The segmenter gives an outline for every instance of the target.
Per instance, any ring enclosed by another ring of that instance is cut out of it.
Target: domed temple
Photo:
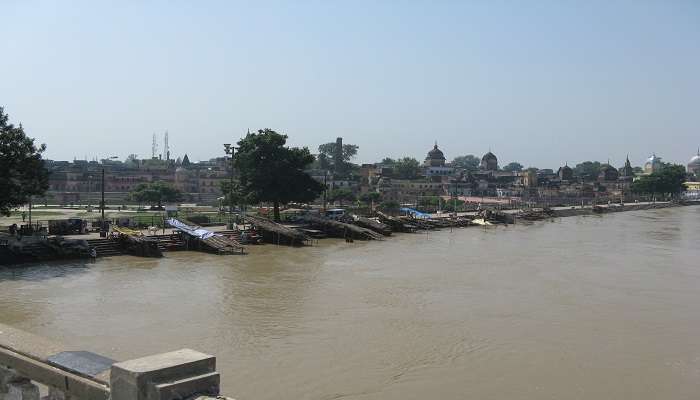
[[[432,150],[429,151],[424,162],[424,174],[433,182],[440,182],[447,179],[454,173],[454,169],[446,166],[446,159],[442,151],[438,148],[437,141]]]
[[[442,151],[438,149],[437,141],[432,150],[429,151],[426,158],[425,157],[424,166],[429,167],[444,167],[445,165],[446,159]]]
[[[482,158],[480,165],[480,169],[488,171],[497,171],[498,169],[498,161],[496,156],[490,151],[489,150]]]
[[[697,154],[690,159],[687,165],[687,172],[696,176],[696,177],[700,177],[700,150],[699,148]]]
[[[608,163],[603,165],[600,170],[598,178],[599,181],[609,182],[613,182],[617,181],[619,177],[619,173],[617,169],[612,166]]]
[[[573,181],[574,179],[573,169],[568,166],[568,163],[566,163],[565,166],[559,168],[558,175],[560,180],[565,181]]]

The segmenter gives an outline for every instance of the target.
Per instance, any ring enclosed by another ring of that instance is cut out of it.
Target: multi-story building
[[[174,186],[184,194],[184,200],[188,201],[214,205],[221,196],[221,182],[229,178],[229,171],[226,158],[217,158],[197,163],[191,163],[186,154],[183,160],[163,160],[155,158],[143,160],[129,159],[125,162],[110,160],[93,161],[77,160],[71,162],[46,160],[46,165],[50,172],[49,181],[49,190],[45,200],[62,204],[95,204],[101,195],[102,187],[102,175],[104,172],[104,182],[105,198],[108,203],[128,203],[128,193],[134,190],[141,184],[153,182],[164,182]]]

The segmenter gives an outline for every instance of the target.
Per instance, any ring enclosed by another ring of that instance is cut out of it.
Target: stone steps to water
[[[169,235],[153,235],[148,237],[158,240],[158,248],[162,251],[172,251],[181,250],[185,249],[185,243],[178,235],[173,234]]]
[[[87,241],[90,246],[95,249],[97,257],[106,257],[111,256],[122,255],[126,254],[121,248],[117,242],[113,240],[100,238],[102,239],[88,239]]]

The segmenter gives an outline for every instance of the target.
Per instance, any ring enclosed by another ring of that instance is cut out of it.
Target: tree
[[[360,196],[360,201],[367,204],[378,203],[381,199],[381,194],[378,192],[367,192],[369,193],[365,193]]]
[[[46,148],[45,144],[36,147],[33,138],[27,137],[21,124],[16,127],[8,122],[10,117],[4,113],[4,108],[0,107],[0,214],[9,216],[12,209],[18,207],[31,201],[31,196],[42,196],[48,188],[48,171],[45,167],[42,158],[42,154]]]
[[[478,170],[480,163],[480,159],[473,155],[469,154],[469,155],[455,157],[452,162],[452,166],[456,168],[460,168],[464,169],[468,171],[474,171]]]
[[[350,161],[357,153],[359,146],[351,144],[343,144],[339,150],[336,142],[324,143],[318,147],[319,153],[318,159],[323,169],[333,168],[334,173],[338,176],[344,176],[350,169]]]
[[[309,202],[317,198],[323,190],[323,186],[304,172],[305,168],[315,160],[308,148],[290,148],[285,146],[288,137],[269,129],[264,129],[257,132],[247,134],[245,138],[239,141],[237,152],[234,156],[234,166],[239,171],[241,189],[249,195],[252,202],[272,202],[274,210],[274,221],[280,221],[279,206],[291,202]]]
[[[423,197],[420,197],[417,202],[417,207],[425,211],[428,211],[436,209],[440,206],[442,201],[439,196],[427,196]]]
[[[125,160],[124,163],[125,164],[129,167],[137,167],[139,163],[138,156],[135,154],[129,154]]]
[[[517,162],[512,162],[501,168],[504,170],[502,171],[511,172],[519,172],[523,170],[523,165]]]
[[[334,189],[328,193],[328,200],[332,203],[339,200],[341,208],[343,205],[343,201],[355,201],[356,197],[353,192],[349,189],[345,188],[338,188]]]
[[[147,203],[151,205],[156,205],[160,208],[164,202],[178,202],[182,197],[182,193],[176,188],[164,182],[156,181],[157,182],[142,183],[137,186],[134,190],[130,192],[129,197],[133,200],[139,203]]]
[[[224,195],[224,199],[223,204],[229,206],[233,205],[244,206],[252,203],[250,194],[246,192],[240,182],[234,181],[231,189],[231,181],[221,181],[220,184],[221,190]]]
[[[385,157],[380,163],[386,166],[393,166],[396,162],[395,160],[389,157]]]
[[[397,176],[401,179],[414,179],[418,177],[420,173],[420,165],[419,161],[414,158],[408,157],[404,157],[397,160],[394,165],[394,171]]]
[[[446,201],[443,206],[443,210],[446,211],[450,212],[454,212],[464,208],[464,206],[466,203],[465,201],[457,199],[453,199]]]
[[[391,213],[395,213],[399,211],[400,207],[400,204],[396,201],[390,200],[388,201],[382,202],[379,207],[381,209],[384,211]]]
[[[680,165],[669,165],[661,170],[650,174],[642,176],[632,184],[631,189],[634,193],[657,195],[655,194],[676,196],[686,190],[684,183],[686,180],[686,175],[685,168]]]
[[[601,163],[597,161],[585,161],[585,162],[577,164],[574,169],[574,173],[578,176],[584,178],[584,180],[593,180],[597,178],[600,172],[601,168]]]

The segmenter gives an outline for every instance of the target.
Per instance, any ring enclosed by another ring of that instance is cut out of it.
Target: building
[[[498,169],[498,161],[496,156],[490,151],[489,150],[482,158],[480,165],[480,169],[486,171],[497,171]]]
[[[432,150],[429,151],[423,163],[424,169],[424,175],[432,181],[437,182],[443,181],[447,177],[451,176],[454,172],[453,168],[446,166],[446,159],[442,151],[438,148],[437,141]]]
[[[601,166],[601,168],[598,177],[598,182],[616,182],[619,177],[619,173],[617,169],[613,167],[609,164],[605,164]]]
[[[183,193],[185,201],[216,205],[221,194],[221,182],[229,178],[227,162],[223,157],[191,164],[186,154],[182,161],[164,160],[157,158],[141,160],[129,159],[125,162],[110,160],[93,161],[77,160],[71,162],[46,160],[45,165],[50,172],[48,198],[59,204],[96,204],[101,196],[102,186],[102,174],[104,170],[104,187],[106,202],[113,204],[129,202],[128,194],[142,184],[154,182],[164,182],[173,186]]]
[[[690,174],[694,175],[696,178],[700,178],[700,150],[699,148],[697,154],[690,159],[687,165],[687,172]]]
[[[565,181],[573,181],[574,179],[574,174],[573,169],[568,166],[568,163],[566,163],[565,166],[559,168],[557,175],[558,175],[560,180]]]
[[[626,180],[630,180],[634,178],[634,169],[633,169],[629,160],[629,156],[627,156],[625,163],[622,169],[621,170],[620,178]]]
[[[654,152],[651,157],[648,158],[644,165],[643,170],[644,170],[644,174],[650,174],[654,172],[658,172],[661,169],[662,165],[662,159],[659,157],[657,157]]]

